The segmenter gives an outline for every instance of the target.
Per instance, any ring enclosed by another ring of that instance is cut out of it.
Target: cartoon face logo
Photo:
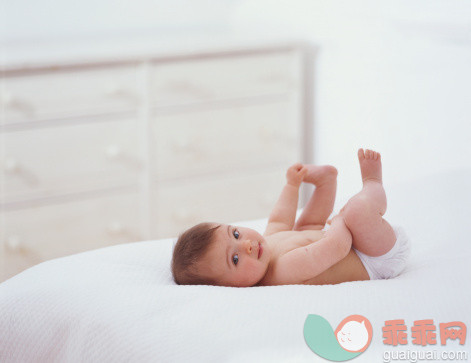
[[[356,352],[360,351],[366,344],[368,340],[368,333],[364,321],[360,323],[354,321],[350,321],[343,326],[337,333],[336,336],[339,343],[345,350],[352,352]]]
[[[372,328],[370,322],[365,318],[359,315],[351,315],[342,321],[338,326],[335,332],[335,335],[340,346],[347,351],[352,352],[363,352],[368,347],[372,337]]]
[[[303,332],[306,343],[311,350],[319,356],[328,360],[338,362],[346,361],[354,358],[363,353],[368,347],[372,339],[373,332],[371,323],[366,317],[359,315],[351,315],[343,319],[335,331],[327,320],[319,315],[313,314],[309,314],[305,321]]]

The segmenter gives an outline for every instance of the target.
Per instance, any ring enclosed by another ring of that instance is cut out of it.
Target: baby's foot
[[[308,169],[304,177],[303,181],[307,183],[311,183],[317,186],[324,184],[325,182],[329,182],[336,179],[338,173],[336,168],[332,166],[328,165],[319,166],[310,164],[303,165]]]
[[[370,150],[366,149],[368,150],[358,149],[358,156],[360,164],[361,173],[363,182],[370,180],[374,180],[382,183],[382,170],[381,157],[380,153]]]

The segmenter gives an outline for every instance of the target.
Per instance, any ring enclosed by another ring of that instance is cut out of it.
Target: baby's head
[[[257,284],[266,274],[270,260],[270,250],[263,236],[254,230],[247,228],[215,223],[201,223],[187,230],[180,235],[173,251],[172,268],[174,279],[177,284],[202,284],[245,287]]]

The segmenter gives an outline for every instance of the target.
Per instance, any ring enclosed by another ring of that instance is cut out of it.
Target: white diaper
[[[361,260],[370,277],[371,280],[384,279],[389,279],[398,276],[404,269],[410,254],[410,241],[402,227],[392,226],[393,229],[396,235],[396,241],[392,249],[382,256],[375,257],[369,256],[353,248]]]

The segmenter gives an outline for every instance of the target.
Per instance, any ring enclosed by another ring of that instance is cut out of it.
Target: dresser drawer
[[[234,221],[268,217],[269,214],[278,198],[285,182],[285,165],[281,165],[273,171],[259,172],[243,171],[222,177],[216,177],[198,182],[178,183],[154,190],[152,197],[152,216],[156,223],[153,227],[153,237],[159,238],[176,236],[184,230],[199,222],[209,221],[230,223]]]
[[[0,175],[5,182],[1,199],[8,202],[31,197],[57,195],[100,187],[112,187],[133,184],[137,183],[141,167],[141,161],[138,156],[137,126],[135,120],[122,120],[124,121],[94,123],[11,132],[0,135],[4,144],[4,151],[0,157]]]
[[[141,240],[145,237],[141,233],[140,223],[141,217],[138,207],[139,203],[138,192],[128,192],[122,194],[53,205],[47,205],[14,211],[4,212],[0,216],[2,228],[0,232],[1,243],[4,247],[7,274],[11,276],[32,265],[49,259],[115,244]]]
[[[260,55],[248,55],[231,57],[194,59],[165,64],[157,64],[153,67],[151,77],[151,103],[156,106],[182,104],[223,99],[267,95],[288,92],[298,89],[300,76],[300,55],[294,51],[289,51],[283,53]]]
[[[296,114],[295,102],[286,102],[242,107],[230,109],[215,109],[184,114],[162,116],[154,119],[152,125],[152,156],[156,167],[153,172],[154,178],[161,179],[213,172],[216,170],[220,172],[235,170],[249,166],[262,166],[299,161],[301,157],[300,152],[300,119]]]
[[[7,77],[3,79],[3,89],[0,93],[0,105],[4,111],[4,122],[7,124],[15,122],[30,121],[39,119],[69,117],[103,113],[104,112],[117,112],[135,110],[138,104],[137,73],[135,67],[117,67],[93,69],[64,71],[56,71],[44,73],[26,73],[20,76]]]

